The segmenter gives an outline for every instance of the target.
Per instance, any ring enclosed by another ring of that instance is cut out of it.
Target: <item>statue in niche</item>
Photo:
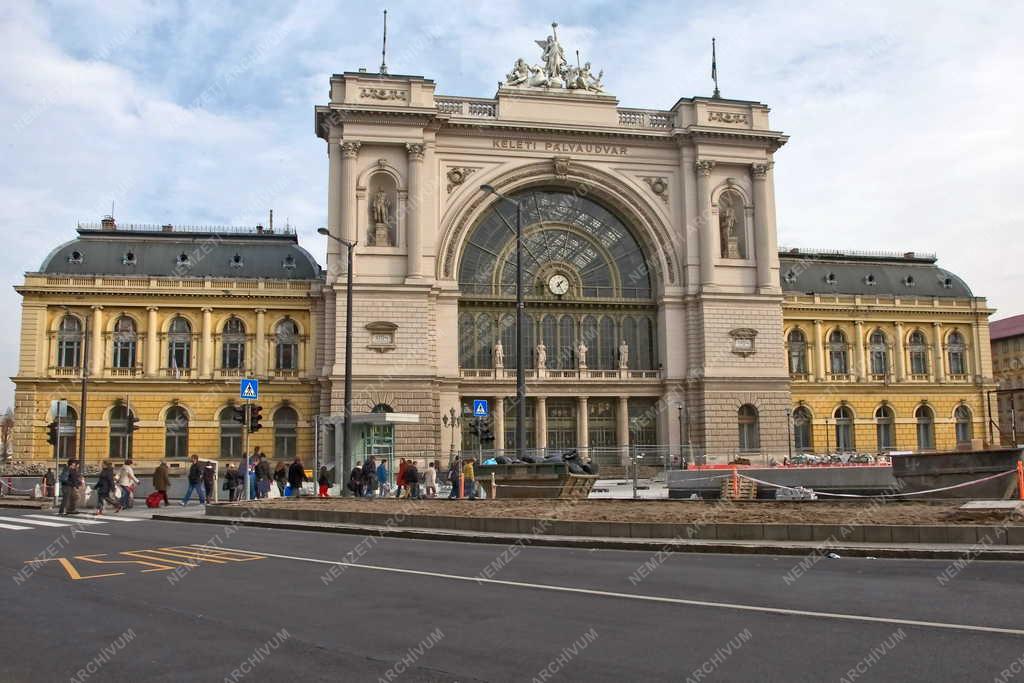
[[[374,223],[374,246],[391,246],[391,242],[389,224],[389,218],[391,202],[386,192],[382,189],[378,189],[371,205],[372,216]]]
[[[496,369],[500,369],[504,367],[504,355],[503,346],[499,340],[494,344],[493,351],[493,355],[494,365]]]
[[[547,356],[547,352],[546,347],[541,341],[536,347],[536,360],[538,369],[542,369],[546,368]]]
[[[738,236],[736,211],[728,200],[722,200],[719,217],[721,241],[721,256],[724,258],[735,259],[742,258],[739,248],[739,240]]]
[[[588,347],[581,341],[577,349],[578,359],[578,365],[579,369],[587,369],[587,359]]]
[[[627,342],[624,339],[619,346],[619,369],[624,370],[628,369],[629,349]]]

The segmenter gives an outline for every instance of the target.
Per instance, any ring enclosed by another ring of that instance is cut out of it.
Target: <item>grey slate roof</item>
[[[810,252],[792,250],[780,253],[780,280],[784,292],[806,294],[814,293],[827,294],[960,297],[974,297],[968,285],[958,276],[937,266],[935,258],[912,255],[862,256],[854,254]]]
[[[299,246],[295,234],[238,234],[111,231],[79,229],[79,237],[60,246],[51,252],[41,265],[40,272],[50,274],[176,277],[261,278],[272,279],[319,279],[322,269],[309,252]],[[188,258],[181,262],[182,254]]]

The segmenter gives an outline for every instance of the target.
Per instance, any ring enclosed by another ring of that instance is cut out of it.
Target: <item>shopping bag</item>
[[[269,487],[267,494],[267,498],[280,498],[280,492],[275,483]]]
[[[290,497],[292,494],[292,488],[290,484],[285,486],[284,491],[284,497]]]

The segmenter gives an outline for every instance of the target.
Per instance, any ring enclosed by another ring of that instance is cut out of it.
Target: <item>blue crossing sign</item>
[[[473,417],[487,417],[489,413],[489,408],[488,401],[484,399],[474,399],[473,404]]]
[[[259,397],[259,379],[242,379],[240,382],[240,398],[246,400],[257,400]]]

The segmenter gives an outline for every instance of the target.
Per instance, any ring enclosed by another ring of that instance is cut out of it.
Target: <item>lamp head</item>
[[[317,233],[321,234],[322,235],[329,236],[329,230],[325,227],[321,227],[317,229]]]

